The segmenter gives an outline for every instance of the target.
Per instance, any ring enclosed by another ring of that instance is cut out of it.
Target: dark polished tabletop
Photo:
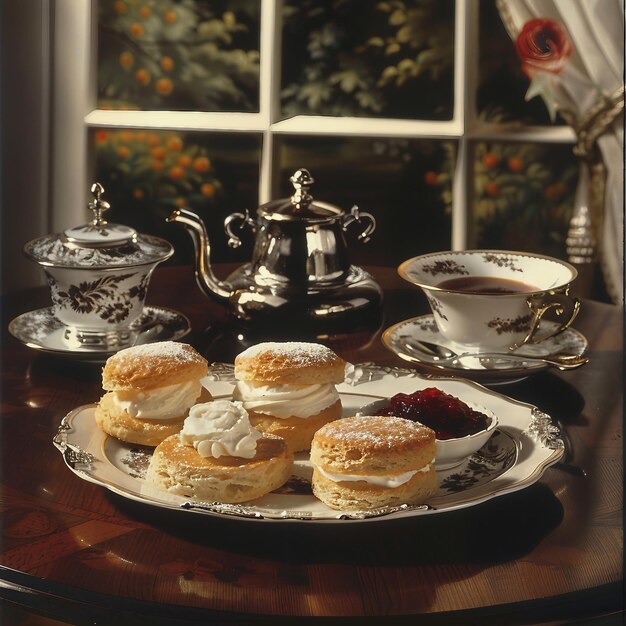
[[[565,623],[590,616],[614,615],[623,609],[622,439],[623,383],[623,308],[586,300],[574,325],[588,340],[590,362],[568,373],[549,368],[521,381],[494,387],[498,392],[539,407],[561,425],[567,446],[563,462],[547,469],[538,481],[527,488],[462,510],[420,517],[343,524],[265,523],[188,514],[133,502],[75,476],[51,442],[63,417],[75,407],[96,401],[100,395],[100,366],[47,355],[24,346],[5,331],[12,316],[50,304],[46,288],[11,295],[3,301],[1,430],[2,540],[0,547],[0,597],[7,616],[18,604],[30,612],[77,624],[306,623],[315,617],[350,623],[491,624]],[[243,344],[273,338],[272,332],[235,326],[222,306],[206,299],[196,286],[191,267],[161,267],[155,272],[147,302],[179,310],[191,320],[193,330],[185,339],[212,361],[231,362]],[[414,368],[387,350],[379,340],[382,328],[428,310],[420,291],[398,278],[394,268],[370,268],[384,290],[384,316],[379,326],[318,336],[348,361]]]

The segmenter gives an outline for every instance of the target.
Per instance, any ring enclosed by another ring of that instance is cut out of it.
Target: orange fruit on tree
[[[523,160],[519,157],[513,156],[508,159],[507,163],[509,170],[515,173],[520,173],[523,169]]]
[[[157,80],[155,86],[155,90],[161,95],[169,95],[173,90],[173,85],[172,81],[168,78],[161,78]]]
[[[498,166],[500,162],[500,157],[496,154],[492,152],[487,152],[483,157],[482,161],[484,166],[489,169],[492,169]]]
[[[146,18],[150,16],[152,12],[152,9],[148,6],[143,4],[140,8],[139,12],[142,17]]]
[[[185,173],[184,169],[179,166],[174,166],[169,169],[168,176],[173,180],[180,180],[185,177]]]
[[[136,81],[145,86],[149,84],[151,80],[150,74],[147,70],[143,69],[139,69],[135,74]]]
[[[172,70],[174,66],[174,62],[171,57],[165,56],[160,59],[160,64],[161,68],[165,71],[170,71]]]
[[[167,23],[171,24],[177,21],[178,17],[175,11],[173,10],[169,10],[164,14],[164,18]]]
[[[173,151],[180,151],[183,146],[183,142],[181,138],[177,136],[172,136],[167,139],[166,144],[169,149]]]
[[[134,62],[134,57],[132,53],[128,51],[125,51],[120,54],[119,59],[120,65],[125,69],[129,69],[133,66]]]
[[[118,147],[117,152],[118,156],[119,156],[123,159],[127,159],[130,155],[130,151],[128,147],[123,145]]]
[[[97,145],[102,145],[107,142],[107,141],[109,137],[109,132],[105,130],[99,130],[95,132],[95,141]]]
[[[125,1],[123,0],[117,0],[114,4],[114,10],[119,14],[125,14],[127,11],[127,6]]]
[[[206,157],[197,157],[193,162],[193,169],[198,172],[206,172],[210,170],[211,164],[210,160]]]
[[[152,148],[150,152],[151,156],[156,159],[160,159],[160,160],[164,159],[167,153],[165,148],[161,146],[157,146],[153,148]]]
[[[548,186],[544,191],[544,195],[547,199],[552,200],[556,200],[562,197],[567,191],[567,186],[562,182],[558,182]]]
[[[144,29],[143,25],[137,22],[133,22],[130,26],[129,30],[131,35],[135,37],[141,37],[144,33]]]
[[[490,181],[486,184],[485,189],[486,193],[491,197],[496,197],[500,196],[501,192],[500,187],[494,181]]]
[[[424,179],[427,185],[434,186],[438,184],[438,177],[436,172],[432,171],[427,171],[424,176]]]
[[[200,189],[202,195],[209,197],[213,196],[215,193],[215,186],[209,183],[203,183]]]
[[[182,167],[189,167],[190,164],[191,166],[192,161],[191,157],[188,155],[181,155],[178,159],[177,163]]]

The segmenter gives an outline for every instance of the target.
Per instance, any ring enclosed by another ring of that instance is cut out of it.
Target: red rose
[[[522,63],[522,68],[530,79],[538,71],[544,71],[557,74],[562,70],[573,51],[573,47],[567,32],[561,24],[554,20],[543,18],[536,18],[525,23],[516,40],[516,49]]]

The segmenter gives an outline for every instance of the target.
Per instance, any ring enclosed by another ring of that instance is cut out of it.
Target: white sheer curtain
[[[561,83],[575,104],[575,117],[580,124],[603,100],[602,96],[623,102],[624,72],[624,0],[497,0],[498,8],[511,37],[515,40],[524,23],[534,18],[549,18],[560,22],[567,29],[575,51],[568,62],[572,67],[560,75]],[[623,302],[624,240],[624,129],[623,116],[619,114],[596,140],[607,172],[603,218],[600,228],[597,252],[609,293],[615,302]]]

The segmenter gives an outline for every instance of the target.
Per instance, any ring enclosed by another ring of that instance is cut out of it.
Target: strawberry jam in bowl
[[[378,401],[361,408],[359,415],[390,415],[421,423],[436,432],[436,448],[435,465],[437,470],[449,469],[459,465],[485,445],[495,430],[498,423],[496,415],[487,408],[463,401],[434,387],[430,387],[409,394],[399,393],[390,398]]]

